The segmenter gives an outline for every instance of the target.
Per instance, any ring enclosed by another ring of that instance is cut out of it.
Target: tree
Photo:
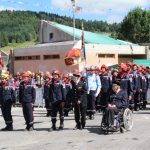
[[[1,46],[3,46],[7,45],[8,41],[10,43],[14,43],[14,42],[18,43],[26,41],[37,40],[38,40],[39,37],[38,36],[40,24],[40,20],[43,19],[55,22],[69,26],[73,27],[73,21],[71,17],[61,16],[54,14],[43,12],[38,12],[40,13],[29,11],[11,11],[8,10],[4,11],[0,11],[0,34],[1,32],[5,33],[5,37],[3,34],[2,36],[3,38],[2,39]],[[86,31],[99,32],[99,33],[104,32],[112,33],[113,32],[117,32],[118,29],[120,25],[116,24],[108,24],[107,22],[94,20],[95,21],[89,20],[87,21],[83,19],[76,19],[76,28],[82,29],[81,28],[82,21],[84,23],[84,27]]]
[[[119,38],[125,40],[126,40],[136,43],[141,43],[150,42],[150,11],[143,10],[139,8],[137,8],[129,12],[127,16],[124,19],[121,25],[120,33],[119,34]]]
[[[2,32],[0,32],[0,47],[3,47],[8,45],[8,38],[6,33]]]

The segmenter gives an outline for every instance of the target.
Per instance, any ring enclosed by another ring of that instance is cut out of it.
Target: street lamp
[[[73,42],[75,45],[75,12],[76,4],[76,0],[71,0],[73,11]]]

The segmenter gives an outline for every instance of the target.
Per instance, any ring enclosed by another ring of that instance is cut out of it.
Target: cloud
[[[22,5],[25,4],[21,1],[19,1],[18,4]]]
[[[111,20],[115,20],[115,17],[117,22],[120,20],[121,21],[125,14],[127,14],[128,11],[136,7],[140,7],[143,8],[148,7],[149,0],[76,0],[76,5],[82,7],[82,13],[85,14],[102,15],[106,16],[107,17]],[[51,0],[51,4],[52,6],[57,8],[61,8],[65,10],[69,9],[71,6],[71,0]],[[119,13],[119,17],[118,15]]]
[[[147,5],[149,0],[76,0],[76,4],[82,7],[85,11],[94,14],[92,13],[98,14],[100,11],[100,14],[102,10],[106,10],[111,9],[115,11],[116,10],[124,10],[124,9],[126,10],[140,6],[141,7],[143,7]],[[71,8],[71,0],[62,0],[64,1],[58,0],[51,0],[51,4],[56,7],[62,8],[66,8],[67,10],[67,6],[70,6]]]
[[[10,11],[16,10],[16,8],[10,7],[0,6],[0,11],[7,10],[12,10]]]
[[[19,7],[15,6],[17,7],[4,6],[5,5],[1,6],[0,7],[0,11],[7,10],[13,11],[16,10],[23,10],[23,8]]]
[[[107,21],[109,23],[118,23],[122,21],[124,17],[120,15],[114,15],[116,14],[108,16]]]

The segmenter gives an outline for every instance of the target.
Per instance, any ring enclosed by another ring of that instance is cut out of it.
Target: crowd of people
[[[81,71],[75,70],[70,73],[65,73],[61,74],[59,70],[56,69],[51,72],[40,73],[36,74],[30,71],[19,73],[13,76],[7,71],[2,71],[1,75],[0,86],[0,101],[2,113],[6,126],[2,131],[13,131],[13,120],[12,116],[11,111],[12,106],[17,102],[21,104],[26,125],[25,130],[30,131],[34,130],[34,122],[33,107],[35,102],[36,96],[36,88],[43,87],[43,98],[45,101],[45,105],[47,112],[47,116],[51,117],[52,126],[50,129],[50,131],[57,129],[56,125],[57,117],[57,113],[59,113],[60,123],[59,129],[62,130],[64,127],[64,116],[68,116],[70,110],[74,110],[74,116],[76,125],[74,129],[84,129],[86,125],[86,119],[94,119],[94,115],[96,111],[100,112],[111,112],[107,110],[118,110],[122,108],[127,107],[132,110],[137,111],[141,109],[145,109],[147,104],[147,92],[149,87],[150,79],[150,68],[143,66],[139,66],[130,62],[118,64],[116,69],[112,68],[109,68],[105,65],[99,66],[92,66],[88,67]],[[105,122],[113,124],[113,121],[110,113]]]

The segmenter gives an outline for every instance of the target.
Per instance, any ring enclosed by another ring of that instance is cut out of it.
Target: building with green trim
[[[82,30],[76,28],[73,35],[73,28],[71,27],[60,24],[53,22],[42,20],[40,25],[39,38],[39,44],[29,47],[18,49],[14,49],[11,53],[11,61],[12,67],[12,72],[16,73],[18,71],[20,72],[26,70],[30,70],[36,72],[41,71],[45,71],[49,70],[50,71],[55,68],[56,68],[62,71],[70,71],[73,69],[82,69],[86,62],[79,59],[75,59],[75,65],[71,66],[67,66],[64,62],[66,55],[72,48],[76,48],[81,49],[82,41],[81,39],[82,35]],[[114,39],[110,37],[101,34],[84,31],[84,37],[86,57],[87,58],[86,65],[88,66],[93,65],[100,66],[103,64],[110,66],[121,62],[132,61],[135,59],[147,59],[148,55],[149,48],[145,46],[142,46],[128,42]],[[75,33],[75,41],[73,41],[73,36]]]

